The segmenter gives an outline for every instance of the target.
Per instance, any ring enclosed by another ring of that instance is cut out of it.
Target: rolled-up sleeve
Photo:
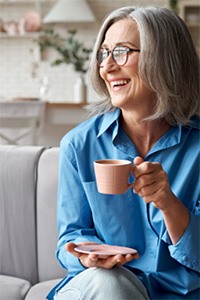
[[[191,213],[190,214],[190,221],[188,226],[180,240],[179,240],[177,244],[169,246],[170,255],[179,262],[189,268],[195,271],[200,272],[200,260],[199,243],[200,243],[199,239],[200,233],[200,217]]]

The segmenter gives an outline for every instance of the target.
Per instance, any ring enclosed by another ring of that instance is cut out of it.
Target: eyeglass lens
[[[129,48],[116,46],[113,50],[109,50],[105,48],[100,48],[97,53],[97,61],[99,66],[102,67],[105,65],[105,61],[109,55],[111,53],[113,60],[120,66],[124,65],[126,63],[127,57],[129,50]]]

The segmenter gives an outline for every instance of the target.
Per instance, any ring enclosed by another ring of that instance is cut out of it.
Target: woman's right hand
[[[75,249],[77,246],[92,245],[96,244],[98,243],[90,242],[86,242],[79,244],[75,244],[71,242],[70,242],[65,245],[65,250],[69,252],[73,255],[78,258],[83,266],[87,268],[94,267],[109,269],[110,269],[117,265],[122,266],[128,262],[139,257],[138,253],[131,255],[133,254],[122,255],[120,254],[109,256],[105,258],[101,258],[96,254],[91,254],[93,253],[87,254],[81,253],[76,251]]]

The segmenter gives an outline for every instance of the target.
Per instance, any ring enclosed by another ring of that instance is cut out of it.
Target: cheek
[[[134,75],[137,74],[137,76],[139,71],[138,68],[138,62],[136,61],[134,62],[130,65],[127,66],[127,70],[130,74]]]
[[[104,73],[103,68],[99,68],[99,73],[100,77],[104,80],[105,76],[105,71]]]
[[[104,81],[105,87],[106,85],[107,90],[109,90],[109,85],[107,81],[106,80],[106,75],[104,71],[103,72],[103,68],[99,68],[99,72],[100,78]]]
[[[129,72],[133,74],[138,74],[139,70],[139,57],[136,57],[132,58],[129,62],[129,64],[127,64],[123,67],[126,67]]]

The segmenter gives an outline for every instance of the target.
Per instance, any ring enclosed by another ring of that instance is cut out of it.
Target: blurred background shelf
[[[87,119],[88,115],[85,109],[85,105],[80,103],[78,104],[73,103],[53,102],[29,101],[20,100],[16,101],[6,101],[0,102],[0,109],[1,113],[0,122],[0,145],[3,144],[43,145],[59,146],[60,140],[68,131],[81,122]]]

